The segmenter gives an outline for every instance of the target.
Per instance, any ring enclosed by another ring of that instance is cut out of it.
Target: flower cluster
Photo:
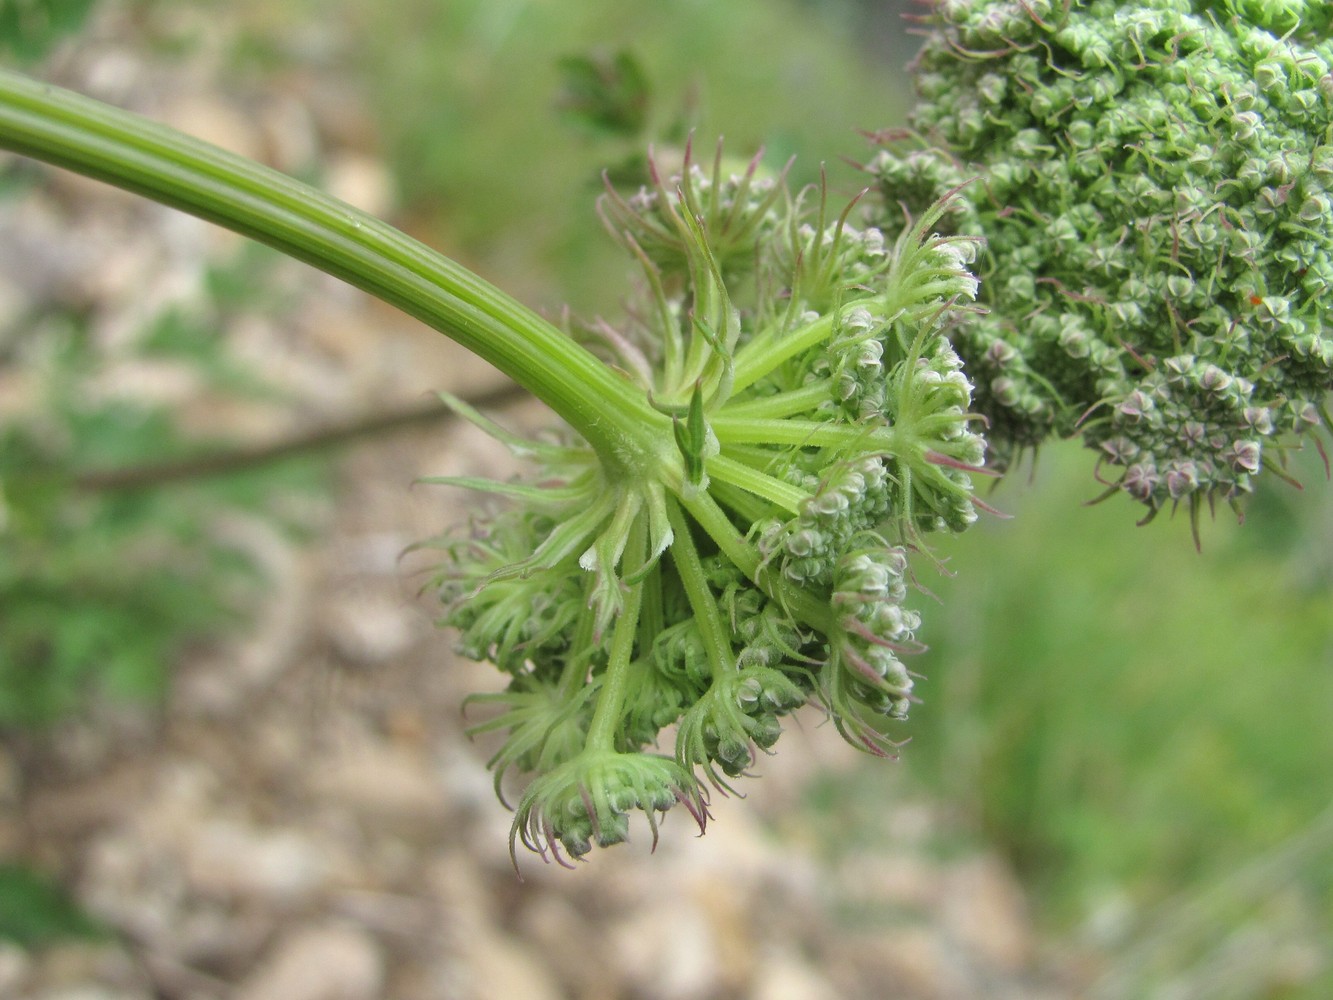
[[[1314,2],[1157,0],[1129,5],[1102,0],[939,0],[914,73],[919,100],[911,126],[926,147],[908,149],[905,135],[889,136],[871,164],[886,213],[922,209],[957,187],[944,220],[950,230],[985,238],[981,299],[990,311],[968,315],[955,331],[1001,464],[1053,434],[1081,433],[1108,469],[1111,485],[1155,510],[1175,502],[1242,498],[1261,469],[1281,463],[1281,442],[1328,419],[1324,404],[1333,374],[1333,6]]]
[[[914,683],[900,657],[917,649],[918,614],[909,608],[910,557],[932,532],[963,530],[977,517],[972,482],[986,458],[970,390],[945,328],[976,295],[972,240],[933,233],[945,206],[931,206],[894,238],[853,224],[851,209],[832,217],[821,187],[792,195],[782,179],[762,176],[757,161],[730,169],[719,154],[707,171],[686,152],[679,172],[653,171],[650,185],[628,196],[608,188],[600,211],[642,278],[623,322],[593,321],[574,331],[638,388],[661,424],[648,448],[596,448],[579,440],[521,442],[455,400],[457,408],[538,466],[531,483],[440,480],[508,495],[518,503],[474,522],[470,532],[437,541],[449,557],[437,580],[461,653],[491,660],[511,678],[507,690],[472,699],[494,710],[476,731],[503,731],[505,741],[492,760],[498,792],[509,771],[530,776],[516,810],[513,840],[558,860],[625,839],[631,810],[654,814],[682,802],[702,826],[708,785],[725,790],[779,739],[782,717],[809,701],[821,704],[850,741],[875,754],[892,754],[891,724],[906,715]],[[675,726],[674,753],[657,753],[663,730]]]

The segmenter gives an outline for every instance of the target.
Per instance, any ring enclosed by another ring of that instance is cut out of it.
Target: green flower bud
[[[693,778],[670,758],[647,754],[587,750],[532,780],[517,808],[511,832],[511,855],[517,868],[515,849],[518,842],[535,852],[568,866],[559,846],[575,860],[586,855],[593,845],[610,846],[628,838],[628,813],[639,809],[647,815],[655,843],[657,835],[657,815],[682,802],[703,830],[707,814],[701,795]]]

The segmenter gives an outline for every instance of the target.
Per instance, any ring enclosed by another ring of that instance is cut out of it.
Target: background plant
[[[63,37],[77,32],[84,24],[97,0],[12,0],[0,8],[0,52],[26,63],[35,62],[45,56]]]
[[[218,408],[234,401],[281,400],[281,394],[231,355],[214,332],[241,308],[281,308],[280,297],[260,294],[265,258],[250,253],[214,273],[204,301],[169,308],[117,347],[99,341],[77,313],[47,314],[33,329],[27,316],[0,335],[11,392],[21,392],[23,409],[11,406],[0,429],[0,480],[4,487],[0,539],[0,726],[47,724],[102,697],[154,699],[164,694],[171,663],[187,641],[203,639],[239,622],[263,575],[253,557],[219,530],[228,518],[263,514],[298,531],[292,497],[320,482],[317,467],[308,464],[171,483],[124,480],[102,482],[106,475],[227,449],[231,442],[183,432],[171,405],[115,388],[117,371],[132,388],[134,371],[167,365],[192,382],[199,398]]]
[[[896,68],[857,43],[862,27],[855,4],[741,1],[724,7],[673,0],[644,9],[597,2],[552,7],[526,2],[496,4],[475,0],[445,4],[416,0],[381,10],[357,2],[343,5],[357,41],[343,57],[362,82],[412,230],[429,232],[502,286],[547,309],[570,306],[583,313],[615,310],[623,295],[621,258],[588,206],[600,190],[603,170],[641,159],[650,143],[679,145],[691,128],[707,141],[723,135],[734,156],[764,148],[766,165],[777,171],[795,154],[791,180],[797,188],[818,178],[820,163],[828,163],[839,191],[849,196],[862,184],[837,156],[859,153],[853,133],[897,112],[902,93]],[[637,65],[649,92],[638,135],[596,127],[585,117],[570,117],[568,59],[586,58],[607,66],[620,52]],[[523,149],[542,149],[541,169],[528,169],[514,153]]]

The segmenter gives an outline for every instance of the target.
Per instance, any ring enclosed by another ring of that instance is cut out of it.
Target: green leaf
[[[22,865],[0,864],[0,938],[27,947],[70,938],[98,938],[106,935],[106,929],[80,909],[58,885],[44,875]]]
[[[47,54],[61,38],[78,30],[84,23],[95,0],[5,0],[0,5],[0,52],[26,63],[35,62]]]
[[[599,54],[564,57],[557,64],[564,80],[559,105],[570,119],[597,134],[614,137],[637,138],[646,126],[650,92],[646,77],[637,59],[631,54],[623,50],[612,55]]]

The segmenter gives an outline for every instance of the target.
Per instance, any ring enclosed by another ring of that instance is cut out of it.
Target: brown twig
[[[393,412],[373,414],[347,424],[310,431],[275,442],[148,464],[117,468],[87,470],[73,475],[71,484],[75,489],[86,492],[130,492],[167,486],[177,483],[235,473],[342,446],[367,438],[398,431],[452,417],[454,412],[443,402],[432,402]],[[501,406],[527,395],[526,391],[512,383],[463,399],[470,404],[478,406]]]

